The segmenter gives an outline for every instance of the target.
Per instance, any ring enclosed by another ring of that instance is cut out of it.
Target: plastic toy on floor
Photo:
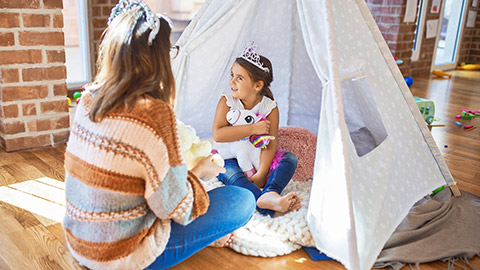
[[[405,81],[408,87],[410,87],[413,83],[413,79],[410,77],[405,77]]]
[[[472,70],[470,71],[480,70],[480,64],[467,64],[464,62],[462,62],[459,67],[458,65],[456,68],[458,70]]]
[[[449,73],[447,73],[441,70],[434,70],[433,69],[432,74],[437,76],[438,77],[446,77],[451,78],[453,75]]]

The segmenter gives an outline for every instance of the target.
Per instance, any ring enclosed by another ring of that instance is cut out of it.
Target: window
[[[66,81],[68,89],[77,89],[81,87],[86,83],[91,82],[91,66],[89,44],[88,36],[86,0],[63,0],[63,14],[64,22],[65,44],[65,49],[67,73],[67,77]]]
[[[372,151],[384,141],[388,136],[380,114],[367,80],[363,78],[364,79],[349,80],[345,80],[341,82],[345,120],[352,141],[355,147],[358,156],[361,157]]]
[[[427,6],[428,1],[426,0],[419,0],[419,6],[417,15],[416,26],[415,36],[414,40],[412,56],[412,61],[416,61],[419,59],[421,46],[422,42],[423,34],[425,26],[425,22]]]

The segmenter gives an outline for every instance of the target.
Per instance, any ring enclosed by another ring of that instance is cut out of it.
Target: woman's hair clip
[[[154,39],[159,31],[160,27],[160,19],[143,1],[139,0],[120,0],[116,6],[112,8],[110,16],[108,20],[108,25],[119,15],[123,13],[131,10],[136,7],[139,7],[140,12],[135,20],[137,21],[144,15],[146,22],[151,31],[148,38],[148,45],[151,46]],[[158,14],[168,22],[171,28],[171,20],[167,17],[163,15]]]

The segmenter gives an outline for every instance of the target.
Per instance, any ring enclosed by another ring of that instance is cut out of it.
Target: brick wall
[[[62,8],[62,1],[52,0],[0,0],[0,145],[7,151],[12,151],[53,145],[65,142],[68,136],[69,121],[67,100],[66,98],[67,90],[65,82],[66,76]]]
[[[435,44],[436,38],[432,38],[426,39],[425,34],[425,27],[424,29],[420,50],[420,55],[418,60],[411,63],[411,67],[412,75],[428,74],[430,71],[432,63],[435,50],[436,49]],[[429,20],[434,20],[436,19],[441,20],[440,13],[430,13],[432,5],[432,1],[428,1],[426,9],[426,13],[425,22]]]
[[[462,41],[460,45],[459,63],[463,62],[475,64],[480,64],[480,6],[474,7],[470,5],[467,11],[467,18],[468,16],[468,11],[476,11],[477,15],[475,23],[475,27],[471,28],[467,27],[464,28],[463,37]]]
[[[107,26],[107,21],[109,17],[111,10],[118,2],[118,0],[89,0],[90,8],[91,8],[90,13],[92,15],[90,19],[90,30],[91,28],[90,38],[92,42],[93,47],[91,51],[93,51],[95,62],[98,56],[98,50],[100,43],[100,39],[103,32]]]
[[[429,73],[432,64],[435,47],[435,38],[425,39],[425,31],[422,37],[422,44],[420,50],[420,56],[418,60],[413,62],[411,60],[414,36],[416,28],[415,23],[404,23],[403,19],[406,7],[406,0],[366,0],[368,6],[377,24],[393,55],[405,62],[398,66],[404,76],[411,76]],[[464,28],[463,38],[460,44],[459,61],[457,62],[480,63],[480,7],[471,7],[471,2],[467,10],[477,10],[477,15],[476,26],[473,28]],[[430,13],[432,1],[429,1],[427,7],[426,20],[440,19],[440,13]]]
[[[415,23],[404,23],[403,20],[406,7],[406,0],[365,0],[381,32],[393,55],[399,59],[403,60],[403,64],[399,65],[400,70],[404,76],[410,76],[411,72],[410,67],[414,35],[415,27]]]

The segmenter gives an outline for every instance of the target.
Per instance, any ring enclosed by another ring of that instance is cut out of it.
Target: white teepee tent
[[[280,112],[280,124],[306,128],[317,134],[317,152],[308,215],[309,226],[317,248],[344,264],[348,269],[369,269],[374,263],[384,244],[415,202],[442,184],[455,184],[401,74],[366,5],[363,0],[240,0],[235,1],[207,0],[177,42],[182,51],[173,64],[177,90],[176,113],[183,122],[194,126],[201,138],[210,137],[215,108],[221,92],[229,90],[230,67],[249,40],[260,46],[257,51],[272,60],[274,79],[272,87]]]

